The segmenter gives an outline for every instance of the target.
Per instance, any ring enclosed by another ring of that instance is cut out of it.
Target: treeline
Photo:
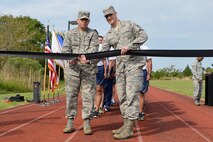
[[[2,15],[0,18],[0,51],[15,51],[44,52],[45,36],[46,36],[45,27],[42,23],[35,19],[33,19],[27,16],[21,16],[15,17],[11,15]],[[32,90],[33,86],[33,81],[39,81],[43,84],[44,67],[44,60],[35,59],[4,57],[0,57],[0,94],[9,92],[7,91],[16,92],[24,92]],[[163,79],[180,78],[178,79],[187,78],[191,78],[192,74],[190,67],[188,65],[183,71],[176,69],[174,65],[156,71],[152,73],[152,79]],[[63,79],[63,73],[61,73],[59,78]],[[207,68],[206,71],[213,71],[211,68]]]
[[[15,17],[11,15],[2,15],[0,18],[0,51],[15,51],[44,52],[45,36],[46,36],[45,27],[42,23],[35,19],[25,16],[21,16]],[[33,81],[41,81],[44,70],[44,60],[43,60],[20,58],[4,57],[0,57],[0,91],[5,92],[2,90],[8,90],[13,92],[26,91],[32,90],[33,85]],[[10,86],[12,83],[17,85],[13,85],[14,91]],[[17,87],[15,86],[23,86],[21,87]],[[20,88],[24,88],[24,90]]]
[[[175,79],[173,78],[180,79],[191,79],[192,77],[192,72],[188,64],[183,71],[180,70],[175,68],[175,65],[170,65],[172,66],[161,69],[152,72],[152,79]],[[204,69],[206,68],[203,68],[204,71],[209,72],[213,72],[213,69],[209,67],[208,68]]]

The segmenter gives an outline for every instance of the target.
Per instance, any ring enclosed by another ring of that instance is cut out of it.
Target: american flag
[[[58,86],[59,82],[59,79],[57,75],[56,69],[56,65],[54,61],[54,59],[48,59],[48,63],[49,75],[49,79],[52,91],[53,93],[54,91],[54,89]],[[45,53],[52,53],[50,42],[49,37],[47,32],[45,46]]]

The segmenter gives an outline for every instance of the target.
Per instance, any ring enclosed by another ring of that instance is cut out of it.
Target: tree
[[[0,50],[9,51],[17,51],[40,52],[44,52],[43,49],[45,41],[46,32],[45,31],[45,27],[42,23],[35,19],[33,19],[27,16],[21,16],[15,17],[11,15],[0,16]],[[43,61],[45,60],[34,59],[12,58],[9,57],[5,58],[0,57],[0,73],[2,78],[4,79],[11,80],[11,79],[17,81],[26,83],[27,82],[29,87],[32,86],[32,81],[41,79],[42,65]]]
[[[45,29],[44,25],[39,22],[38,20],[30,18],[31,17],[24,17],[20,16],[18,17],[14,17],[10,15],[9,16],[3,15],[5,16],[0,16],[0,34],[1,32],[0,39],[0,48],[1,50],[18,51],[41,51],[45,41]]]
[[[207,72],[213,72],[213,69],[210,67],[208,67],[204,70]]]
[[[31,17],[25,16],[14,17],[11,15],[3,15],[5,16],[0,16],[0,50],[17,51],[28,51],[43,52],[43,45],[44,47],[46,33],[45,32],[45,27],[42,23],[35,19],[29,18]],[[1,58],[0,56],[0,67],[1,69],[8,59],[9,58]]]
[[[183,71],[183,75],[186,77],[193,75],[192,74],[191,70],[188,64],[184,70]]]

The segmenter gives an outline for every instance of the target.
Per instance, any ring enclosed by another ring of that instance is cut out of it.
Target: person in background
[[[141,56],[126,55],[128,50],[140,50],[140,46],[145,43],[148,37],[144,30],[138,25],[133,22],[129,21],[122,21],[118,19],[117,14],[113,6],[111,6],[104,9],[103,12],[107,22],[111,25],[110,29],[104,37],[102,51],[109,51],[111,46],[116,50],[121,50],[121,54],[126,56],[118,56],[116,59],[116,84],[117,90],[120,106],[121,115],[123,119],[123,125],[118,129],[112,131],[113,135],[113,138],[118,139],[126,139],[132,136],[133,132],[134,122],[138,119],[139,111],[139,93],[142,86],[142,68],[145,64],[145,59]]]
[[[151,79],[152,67],[152,57],[148,56],[145,56],[146,64],[143,68],[143,81],[142,79],[143,83],[143,86],[140,92],[140,97],[139,102],[140,100],[139,104],[140,102],[139,109],[140,109],[139,112],[140,112],[139,115],[138,120],[144,120],[144,118],[145,114],[143,110],[144,110],[145,104],[145,97],[147,90],[148,92],[149,80]],[[146,45],[142,45],[140,48],[141,50],[145,50],[149,49]]]
[[[70,133],[75,131],[74,126],[74,120],[77,116],[78,104],[78,98],[79,92],[81,92],[82,98],[82,117],[84,121],[83,130],[84,134],[89,135],[93,133],[90,127],[90,120],[92,112],[92,109],[94,105],[94,98],[96,90],[95,89],[96,86],[95,79],[97,71],[97,60],[87,60],[84,54],[89,53],[98,52],[98,35],[97,31],[88,27],[90,21],[89,16],[90,18],[90,12],[86,11],[78,11],[78,17],[77,21],[78,25],[77,27],[67,32],[65,38],[62,50],[62,53],[81,54],[81,56],[75,59],[66,61],[65,63],[64,76],[65,80],[66,100],[66,112],[67,124],[63,131],[65,133]]]
[[[194,104],[197,106],[201,105],[200,104],[200,101],[202,93],[203,85],[202,87],[203,81],[203,74],[202,61],[205,58],[201,57],[196,57],[195,61],[193,62],[191,66],[192,67],[192,71],[191,69],[193,75],[192,77],[194,89],[193,95],[194,93],[194,100],[195,100]]]
[[[110,103],[111,106],[115,104],[115,96],[117,96],[116,81],[116,57],[110,57],[109,60],[110,60],[109,65],[109,70],[112,70],[111,76],[109,76],[113,79],[112,86],[113,94],[112,92],[111,105]],[[114,48],[111,48],[111,50],[114,50]]]
[[[113,93],[113,83],[115,83],[115,76],[114,76],[115,74],[114,73],[115,69],[113,68],[114,64],[114,62],[116,59],[116,57],[110,57],[106,59],[107,63],[107,70],[106,68],[107,75],[105,87],[104,92],[105,92],[104,99],[104,111],[108,112],[109,111],[110,111],[111,102]],[[111,47],[110,50],[114,50],[115,49]]]
[[[104,60],[103,58],[101,62],[100,60],[97,64],[98,68],[98,73],[96,75],[96,87],[95,104],[95,109],[93,113],[93,118],[97,118],[101,116],[98,114],[102,114],[103,112],[103,107],[102,109],[104,97],[104,86],[106,81],[105,80],[106,76],[107,77],[106,69],[107,67],[105,58]],[[98,36],[99,46],[99,51],[103,50],[102,49],[103,36],[98,35],[100,36]]]

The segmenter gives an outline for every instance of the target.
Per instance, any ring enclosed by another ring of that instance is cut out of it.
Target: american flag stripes
[[[56,69],[56,65],[54,61],[54,59],[48,59],[48,63],[49,75],[50,87],[51,85],[52,92],[54,92],[54,89],[58,86],[59,82],[59,78],[58,78]],[[50,42],[48,34],[47,34],[46,38],[45,47],[45,53],[52,53]]]

